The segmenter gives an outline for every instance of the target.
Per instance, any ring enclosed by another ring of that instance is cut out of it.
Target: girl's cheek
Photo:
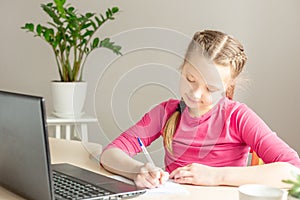
[[[207,92],[208,93],[204,93],[202,96],[202,100],[204,103],[204,104],[209,106],[210,105],[213,103],[213,99],[211,93]]]
[[[187,81],[182,80],[181,79],[179,88],[180,90],[180,95],[183,96],[183,94],[188,93],[189,90],[191,90],[191,87]]]

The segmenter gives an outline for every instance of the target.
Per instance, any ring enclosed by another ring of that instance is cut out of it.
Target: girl
[[[170,172],[170,178],[179,183],[199,185],[228,185],[237,186],[248,183],[256,183],[267,184],[279,187],[284,186],[281,180],[291,178],[291,171],[300,169],[300,162],[298,154],[283,141],[249,108],[244,104],[232,100],[236,79],[241,72],[247,60],[243,47],[235,38],[218,31],[206,30],[195,34],[189,45],[181,69],[180,92],[182,99],[178,100],[171,99],[156,106],[150,111],[136,124],[123,133],[104,149],[101,158],[101,163],[103,167],[112,172],[134,180],[135,184],[141,187],[153,188],[166,181]],[[142,163],[131,158],[142,150],[136,137],[140,137],[143,143],[147,146],[160,136],[163,137],[165,152],[165,172],[150,163]],[[247,166],[247,159],[250,148],[256,152],[265,164],[256,166]]]

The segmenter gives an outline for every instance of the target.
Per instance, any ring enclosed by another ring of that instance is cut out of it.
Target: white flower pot
[[[59,82],[53,81],[52,83],[51,81],[51,86],[53,105],[53,114],[58,117],[63,118],[76,118],[80,117],[83,113],[83,109],[85,101],[87,88],[87,83],[85,82]]]

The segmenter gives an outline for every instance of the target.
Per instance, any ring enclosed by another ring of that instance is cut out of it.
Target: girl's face
[[[186,61],[182,68],[181,78],[180,83],[180,94],[188,108],[191,115],[194,116],[200,116],[204,114],[210,110],[219,98],[224,91],[224,87],[228,81],[229,69],[228,67],[220,66],[212,65],[214,66],[208,66],[209,64],[202,62],[200,67],[193,65]],[[213,96],[213,95],[218,93],[219,97]],[[218,70],[206,70],[209,68]]]

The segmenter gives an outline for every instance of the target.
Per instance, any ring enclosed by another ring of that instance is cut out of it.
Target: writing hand
[[[139,173],[135,176],[134,180],[135,184],[139,187],[153,188],[157,187],[162,184],[169,179],[169,174],[166,172],[150,163],[147,163],[141,167]]]

